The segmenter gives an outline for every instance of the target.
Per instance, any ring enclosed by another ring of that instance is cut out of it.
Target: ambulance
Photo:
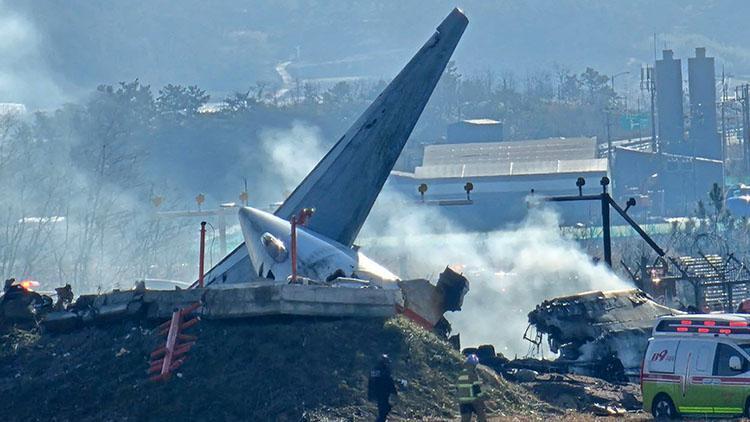
[[[671,419],[687,416],[711,417],[750,416],[750,315],[728,314],[707,314],[703,315],[681,315],[660,317],[654,328],[641,366],[641,386],[644,410],[651,412],[656,419]]]

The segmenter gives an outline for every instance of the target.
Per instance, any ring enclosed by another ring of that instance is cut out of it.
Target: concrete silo
[[[689,87],[690,111],[690,123],[689,138],[692,149],[690,155],[722,160],[722,147],[717,128],[715,70],[713,57],[706,57],[706,48],[695,48],[696,57],[688,59]]]
[[[658,123],[658,136],[660,147],[663,152],[682,154],[687,153],[684,140],[684,118],[681,59],[674,59],[672,50],[663,50],[663,58],[656,61],[655,69],[656,75],[656,92]]]

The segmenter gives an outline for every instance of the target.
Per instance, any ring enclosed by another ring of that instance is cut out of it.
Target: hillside
[[[192,330],[199,340],[178,375],[167,383],[155,384],[146,380],[147,359],[158,341],[149,328],[133,322],[89,328],[67,334],[39,334],[6,327],[0,336],[0,398],[11,407],[6,421],[183,420],[374,420],[376,406],[366,401],[366,379],[369,369],[381,352],[392,356],[394,377],[408,381],[394,405],[393,420],[450,420],[458,416],[451,387],[460,369],[460,356],[445,343],[402,318],[384,320],[326,319],[307,320],[274,318],[261,321],[203,321]],[[488,375],[486,379],[492,386],[488,406],[497,416],[520,415],[530,416],[555,410],[541,403],[524,388]]]
[[[556,63],[578,71],[589,65],[611,74],[629,69],[634,90],[639,64],[653,59],[653,34],[658,34],[658,49],[665,45],[676,50],[677,55],[685,57],[698,44],[705,45],[736,76],[750,73],[750,53],[739,40],[748,39],[747,2],[692,0],[601,2],[591,0],[483,1],[476,0],[425,2],[348,1],[344,2],[298,0],[208,3],[197,0],[180,1],[180,8],[167,1],[113,2],[104,7],[95,2],[43,0],[0,5],[0,20],[6,23],[4,37],[19,41],[0,46],[12,83],[0,84],[0,94],[18,94],[2,100],[59,105],[59,101],[103,83],[137,78],[160,87],[167,83],[196,84],[217,95],[253,86],[256,81],[281,82],[275,68],[278,63],[292,60],[292,76],[303,78],[391,78],[437,24],[455,5],[464,9],[472,22],[455,58],[463,69],[479,73],[513,71],[521,75]]]

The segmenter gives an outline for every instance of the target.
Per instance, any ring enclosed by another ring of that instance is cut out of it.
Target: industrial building
[[[416,166],[413,171],[392,171],[389,184],[408,198],[441,207],[441,212],[471,230],[491,230],[513,221],[519,221],[527,214],[527,200],[530,195],[576,194],[576,179],[582,176],[587,182],[582,193],[601,193],[600,179],[606,175],[612,180],[611,193],[617,201],[623,203],[630,197],[637,197],[638,205],[633,211],[639,218],[648,219],[654,217],[689,216],[694,214],[699,200],[707,201],[713,183],[722,183],[723,167],[721,160],[664,152],[654,152],[636,141],[631,144],[624,142],[615,147],[611,163],[599,150],[596,138],[553,138],[518,141],[425,145],[421,165]],[[568,203],[558,208],[563,224],[598,224],[600,217],[599,205],[594,203]],[[418,190],[423,183],[427,188],[423,197]],[[467,181],[474,187],[469,193],[465,189]]]
[[[723,150],[717,126],[714,58],[706,56],[706,48],[695,48],[695,58],[688,58],[689,102],[689,127],[686,137],[681,60],[675,59],[672,50],[663,50],[661,59],[656,61],[655,76],[656,105],[658,128],[658,142],[622,144],[615,149],[615,157],[611,167],[614,179],[614,195],[622,197],[633,195],[644,195],[651,215],[666,216],[678,216],[692,215],[696,209],[698,200],[705,200],[714,183],[724,185]],[[656,151],[651,147],[657,145]]]
[[[444,214],[471,230],[491,230],[502,226],[509,221],[518,221],[527,214],[527,197],[533,193],[537,195],[551,195],[575,192],[577,177],[583,177],[592,182],[583,189],[589,193],[598,193],[601,189],[597,181],[608,174],[606,158],[598,158],[596,138],[581,137],[577,138],[553,138],[518,141],[425,145],[422,164],[416,167],[413,172],[393,171],[389,182],[393,188],[416,201],[422,200],[418,188],[422,183],[428,187],[424,195],[424,204],[439,206]],[[595,205],[575,204],[561,210],[565,222],[572,224],[597,218],[598,212]],[[474,185],[470,193],[465,190],[467,181]]]
[[[722,162],[714,159],[677,154],[657,153],[626,147],[616,147],[612,167],[614,185],[613,193],[616,198],[638,197],[642,199],[634,212],[643,213],[645,217],[652,216],[691,216],[695,211],[699,200],[706,201],[713,184],[722,182]]]
[[[588,182],[583,188],[584,193],[598,193],[602,191],[598,181],[605,175],[611,179],[611,193],[616,200],[623,203],[630,197],[637,197],[638,206],[631,212],[646,220],[662,217],[694,215],[699,200],[705,201],[714,183],[724,184],[723,150],[717,126],[714,58],[707,57],[705,48],[696,48],[694,57],[688,59],[689,99],[689,116],[685,116],[682,63],[671,50],[663,50],[661,59],[656,60],[653,90],[655,96],[656,142],[650,137],[631,140],[614,141],[611,160],[596,138],[583,137],[504,141],[502,122],[488,119],[464,120],[448,125],[445,139],[431,144],[420,143],[392,173],[389,183],[409,198],[442,208],[443,213],[470,229],[487,230],[500,227],[510,221],[519,221],[526,215],[528,195],[555,195],[576,193],[576,179],[583,176]],[[597,204],[567,203],[559,208],[563,224],[598,224],[601,214]],[[467,181],[472,189],[467,192]]]

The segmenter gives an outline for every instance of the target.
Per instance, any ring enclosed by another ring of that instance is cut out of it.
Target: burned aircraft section
[[[655,322],[659,317],[670,315],[678,315],[682,312],[659,304],[641,290],[633,289],[620,291],[596,291],[546,300],[529,313],[528,318],[531,330],[526,333],[535,332],[534,336],[526,337],[539,347],[545,339],[551,352],[560,354],[555,363],[571,372],[604,377],[637,377],[643,353]]]
[[[608,178],[602,178],[603,194],[588,197],[584,195],[544,198],[548,201],[559,202],[589,200],[602,201],[604,253],[606,262],[611,266],[610,222],[608,210],[610,206],[633,228],[657,256],[651,265],[643,253],[637,266],[630,267],[623,261],[619,262],[636,288],[631,290],[611,291],[595,291],[545,300],[528,314],[529,327],[523,337],[539,349],[545,340],[551,352],[560,355],[553,363],[555,370],[595,376],[613,380],[637,379],[647,343],[657,320],[662,316],[717,312],[749,312],[750,308],[748,300],[750,280],[750,271],[745,261],[730,253],[725,255],[707,254],[698,249],[698,256],[670,256],[626,211],[637,202],[630,198],[624,210],[607,193]],[[695,237],[694,246],[702,246],[701,240],[710,236],[704,234]],[[577,183],[579,191],[584,182],[580,177]]]

